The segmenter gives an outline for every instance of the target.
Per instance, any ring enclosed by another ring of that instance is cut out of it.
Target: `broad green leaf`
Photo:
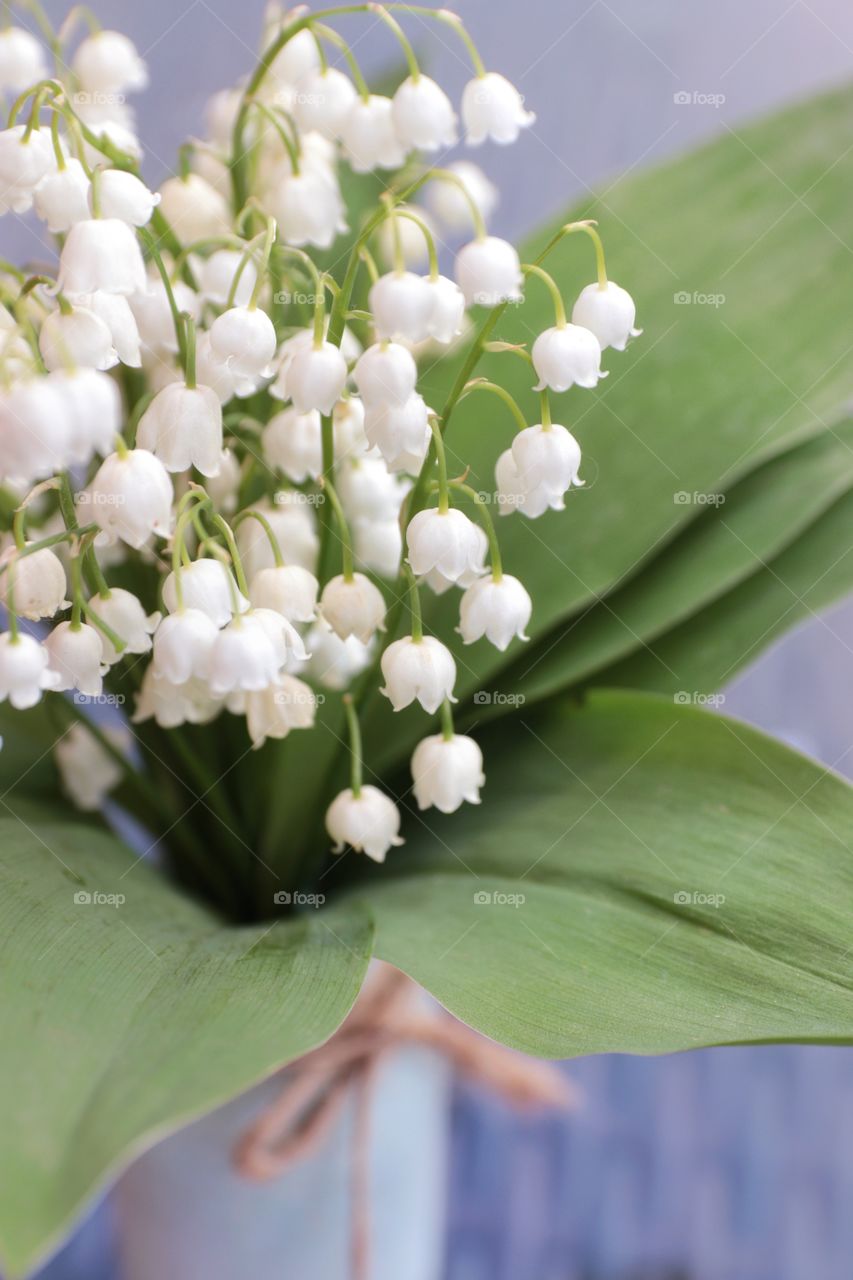
[[[58,1237],[84,1199],[119,1165],[170,1130],[222,1102],[328,1037],[344,1018],[361,985],[370,952],[370,927],[358,912],[314,911],[293,921],[231,929],[174,890],[159,870],[137,860],[114,839],[91,828],[46,822],[37,825],[0,821],[0,966],[2,970],[0,1062],[0,1252],[8,1275],[23,1275]],[[77,901],[80,893],[125,896],[120,905]]]
[[[377,954],[414,976],[455,1014],[486,1034],[534,1054],[559,1057],[598,1052],[660,1053],[712,1044],[783,1040],[853,1042],[853,968],[848,931],[853,902],[853,794],[843,780],[742,724],[645,694],[596,692],[580,710],[561,707],[503,725],[487,737],[486,817],[471,807],[447,820],[427,811],[420,825],[410,822],[407,845],[358,894],[375,917]]]

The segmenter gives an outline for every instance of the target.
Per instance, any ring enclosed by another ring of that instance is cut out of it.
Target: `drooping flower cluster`
[[[261,63],[245,85],[218,93],[208,106],[208,139],[185,146],[179,171],[152,192],[139,175],[140,145],[125,95],[146,86],[146,68],[129,39],[94,26],[66,56],[70,71],[51,79],[43,46],[22,26],[0,31],[0,91],[18,95],[0,139],[0,210],[34,214],[56,241],[56,267],[33,274],[5,265],[0,276],[0,481],[14,511],[0,560],[0,593],[9,621],[0,639],[0,698],[23,710],[51,691],[96,698],[132,668],[141,677],[132,719],[170,729],[213,722],[224,710],[244,718],[252,746],[313,727],[319,690],[345,697],[353,782],[331,802],[326,825],[338,851],[349,846],[381,861],[400,840],[400,810],[380,788],[363,784],[358,704],[377,685],[396,712],[415,703],[442,725],[415,749],[411,763],[416,803],[448,813],[478,800],[485,774],[479,745],[453,729],[457,661],[447,644],[424,630],[420,595],[458,590],[460,640],[505,648],[524,635],[534,606],[522,582],[503,572],[495,524],[483,495],[448,473],[443,437],[459,400],[481,389],[503,397],[520,428],[497,462],[494,500],[500,514],[537,519],[580,484],[581,447],[566,427],[552,421],[549,393],[597,386],[605,350],[622,351],[636,331],[634,303],[606,274],[602,244],[592,223],[569,224],[595,242],[599,276],[579,294],[569,321],[559,289],[541,262],[523,264],[512,244],[487,232],[497,192],[468,160],[441,166],[442,153],[457,142],[458,115],[442,88],[422,71],[397,17],[406,7],[348,6],[380,17],[400,43],[409,71],[392,98],[370,92],[351,49],[326,21],[269,7]],[[474,324],[522,297],[531,279],[551,290],[555,320],[525,354],[541,401],[541,421],[530,426],[506,389],[475,377],[437,414],[419,391],[419,361],[468,340],[485,349]],[[458,17],[439,9],[432,15],[465,42],[475,68],[460,105],[466,142],[510,144],[535,120],[510,82],[485,68]],[[121,752],[87,740],[84,717],[58,756],[67,786],[84,808],[96,806],[121,775]],[[349,172],[380,171],[388,188],[365,220],[350,233],[342,184]],[[339,280],[320,269],[314,256],[349,235]],[[436,228],[461,239],[450,276],[440,270]],[[130,566],[139,590],[115,585]]]

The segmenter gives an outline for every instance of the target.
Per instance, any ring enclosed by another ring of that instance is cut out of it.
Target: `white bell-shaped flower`
[[[455,260],[455,278],[465,297],[467,304],[494,307],[505,301],[519,301],[522,297],[523,276],[517,250],[508,242],[492,235],[472,241],[460,250]]]
[[[227,359],[221,359],[212,349],[209,332],[197,332],[196,361],[196,378],[198,383],[210,388],[215,394],[221,405],[227,403],[232,397],[250,395],[259,387],[262,379],[255,377],[249,378],[236,372]]]
[[[475,146],[489,139],[499,144],[509,144],[516,141],[521,130],[533,124],[536,118],[534,113],[525,110],[522,95],[504,76],[492,71],[473,78],[466,86],[462,98],[462,114],[468,145]]]
[[[270,67],[270,74],[276,87],[299,85],[303,79],[320,66],[320,58],[316,42],[312,32],[306,29],[298,32],[288,40],[278,52]],[[271,6],[269,10],[270,27],[267,33],[266,44],[277,35],[280,28],[282,17],[280,10]]]
[[[72,370],[58,370],[50,375],[49,381],[61,396],[69,424],[69,439],[68,462],[75,464],[88,464],[95,452],[104,456],[112,450],[117,435],[121,429],[123,413],[120,391],[115,380],[106,373],[91,369],[78,367]]]
[[[115,366],[119,361],[118,353],[114,347],[109,327],[93,312],[83,307],[76,307],[67,313],[58,309],[45,316],[39,335],[39,349],[48,370],[78,367],[106,370]]]
[[[56,375],[49,375],[15,383],[6,390],[0,390],[0,473],[5,479],[31,482],[47,477],[66,467],[72,459],[72,421],[69,407],[63,399]]]
[[[362,643],[354,634],[343,641],[322,618],[311,628],[306,637],[306,643],[311,655],[306,670],[315,681],[325,687],[337,691],[345,690],[353,679],[367,667],[371,659],[372,645]]]
[[[150,220],[154,209],[160,203],[161,195],[153,192],[135,175],[126,171],[115,169],[108,169],[101,172],[98,179],[98,191],[101,214],[104,218],[116,218],[132,226],[138,227],[146,225]]]
[[[339,347],[325,341],[318,346],[314,344],[295,353],[291,362],[288,374],[288,389],[297,412],[304,413],[315,410],[324,415],[330,415],[344,389],[347,376],[347,363]]]
[[[319,542],[313,510],[302,494],[291,491],[283,491],[275,495],[274,503],[260,502],[254,505],[266,518],[273,530],[285,562],[296,564],[313,571],[316,565],[319,548]],[[236,534],[238,547],[248,582],[263,568],[272,566],[275,562],[267,534],[256,520],[244,520],[239,526]]]
[[[317,611],[318,581],[312,573],[298,565],[282,565],[269,567],[259,571],[249,584],[249,597],[253,607],[275,611],[292,623],[306,623],[314,621]]]
[[[401,216],[395,219],[387,218],[381,224],[377,234],[377,241],[382,261],[390,266],[396,263],[397,246],[398,242],[403,265],[408,269],[425,270],[429,262],[429,249],[427,239],[421,226],[409,218]],[[440,239],[438,231],[426,209],[413,206],[413,210],[436,241]]]
[[[366,101],[360,98],[352,105],[342,125],[341,136],[345,157],[353,170],[358,173],[366,173],[378,169],[397,169],[404,163],[407,151],[395,128],[392,100],[384,96],[371,94]]]
[[[376,631],[384,629],[386,607],[384,597],[377,587],[363,574],[356,572],[348,578],[342,574],[334,577],[323,588],[319,608],[322,616],[342,641],[353,635],[364,644],[368,643]]]
[[[160,187],[160,210],[179,240],[184,244],[225,235],[230,232],[230,216],[228,202],[224,195],[198,174],[191,173],[185,177],[176,176],[166,180]]]
[[[218,472],[223,445],[222,411],[219,399],[211,388],[201,385],[190,388],[183,381],[170,384],[157,393],[140,419],[137,429],[137,443],[140,448],[149,450],[161,461],[168,471],[181,472],[194,467],[204,476],[214,475]]]
[[[400,817],[399,809],[390,798],[373,785],[362,785],[357,796],[350,788],[339,793],[328,808],[326,815],[326,829],[334,843],[333,852],[340,853],[348,846],[380,863],[384,862],[388,850],[405,843],[399,835]]]
[[[422,510],[412,517],[406,531],[409,563],[415,576],[421,577],[435,569],[445,578],[456,583],[466,572],[478,571],[481,558],[481,544],[476,524],[458,509],[450,507],[446,511],[436,508]]]
[[[269,197],[268,202],[278,221],[280,234],[287,243],[296,246],[311,245],[322,249],[329,248],[337,236],[348,229],[345,214],[345,207],[337,181],[332,173],[308,170],[284,176]]]
[[[26,29],[9,25],[0,31],[0,93],[16,95],[48,76],[44,49],[37,39]]]
[[[474,224],[470,201],[477,208],[484,222],[488,222],[497,206],[499,194],[497,188],[477,165],[465,160],[455,162],[447,166],[447,171],[455,176],[463,186],[463,191],[456,183],[445,180],[435,180],[427,184],[426,200],[435,217],[449,230],[456,232],[471,230]]]
[[[209,722],[222,710],[223,702],[211,695],[205,680],[194,678],[177,686],[157,673],[153,661],[145,670],[132,719],[133,723],[142,723],[152,718],[161,728],[172,729],[184,724],[204,724]]]
[[[63,168],[47,173],[38,184],[33,194],[33,204],[38,217],[47,224],[48,230],[55,235],[67,232],[76,222],[91,219],[91,213],[89,203],[90,181],[80,161],[75,158],[67,158]]]
[[[55,688],[60,691],[75,689],[87,697],[100,697],[103,690],[103,675],[109,670],[104,661],[101,634],[92,626],[86,623],[76,624],[66,621],[60,623],[50,631],[45,640],[49,666],[60,678]]]
[[[315,409],[303,414],[291,407],[273,416],[264,428],[261,437],[263,456],[270,466],[280,471],[296,484],[304,483],[308,478],[316,480],[323,471],[322,446],[322,432],[320,415]]]
[[[73,723],[54,746],[54,755],[63,789],[79,810],[87,812],[100,810],[108,794],[121,780],[123,773],[121,766],[105,749],[83,723]],[[111,733],[115,745],[122,743],[127,735]]]
[[[254,748],[259,749],[267,739],[283,739],[293,729],[308,729],[314,726],[318,698],[304,681],[286,673],[280,675],[275,682],[262,690],[247,692],[245,696],[245,712],[248,732]]]
[[[355,558],[360,567],[387,578],[397,577],[402,553],[402,534],[398,519],[380,520],[362,518],[352,521],[351,528]]]
[[[346,395],[335,404],[332,413],[334,454],[336,462],[340,463],[346,460],[356,460],[370,451],[364,432],[365,410],[363,402],[357,396]]]
[[[164,466],[151,452],[140,448],[128,451],[124,456],[114,453],[105,458],[89,486],[89,502],[91,506],[91,517],[111,542],[117,537],[135,549],[142,547],[153,533],[168,538],[171,528],[172,483]]]
[[[121,364],[136,368],[141,367],[140,337],[136,320],[127,297],[123,295],[100,292],[78,296],[77,304],[96,315],[109,329],[114,346]]]
[[[371,287],[369,294],[369,308],[374,318],[374,329],[379,340],[403,341],[414,344],[423,341],[429,334],[429,329],[434,303],[434,296],[425,277],[404,271],[395,271],[380,277]]]
[[[257,278],[257,269],[252,261],[244,262],[244,256],[239,250],[219,249],[198,264],[196,274],[201,295],[209,302],[223,308],[229,300],[237,271],[241,270],[234,294],[234,306],[243,307],[248,306]]]
[[[53,550],[47,547],[21,556],[14,547],[8,547],[0,557],[0,601],[8,608],[13,604],[17,616],[32,620],[51,618],[62,609],[69,607],[70,601],[66,599],[66,575],[62,562]]]
[[[399,343],[384,341],[368,347],[359,358],[353,370],[353,378],[365,405],[369,407],[389,404],[399,406],[404,405],[415,390],[417,379],[417,365],[410,351]]]
[[[241,476],[241,470],[239,458],[233,450],[225,447],[220,458],[220,469],[218,475],[206,479],[205,487],[217,510],[227,516],[233,514],[237,509]]]
[[[497,579],[491,574],[479,579],[464,592],[460,605],[460,625],[458,629],[466,645],[485,636],[499,651],[504,651],[515,636],[526,641],[525,629],[532,614],[532,602],[529,594],[518,579],[509,575],[503,575]]]
[[[635,327],[636,311],[635,303],[628,292],[612,281],[608,281],[603,289],[597,282],[584,288],[575,303],[572,314],[572,323],[585,327],[594,334],[603,350],[611,347],[618,351],[624,351],[630,338],[639,336],[643,331]]]
[[[301,79],[294,97],[292,111],[300,130],[304,133],[315,131],[327,138],[334,139],[339,137],[347,117],[357,98],[356,90],[352,82],[345,74],[333,67],[313,70]]]
[[[389,470],[383,459],[376,457],[366,457],[354,460],[340,469],[337,475],[337,490],[346,515],[351,520],[397,522],[402,501],[410,486],[404,477]]]
[[[511,448],[504,451],[497,460],[495,468],[496,498],[499,516],[508,516],[517,511],[530,518],[537,518],[549,509],[549,498],[547,493],[540,489],[528,492],[523,483]]]
[[[152,353],[157,355],[178,353],[178,345],[173,317],[167,293],[161,279],[146,280],[142,290],[130,297],[129,302],[137,323],[141,340]],[[200,313],[200,305],[198,295],[182,281],[175,281],[172,286],[175,302],[180,312],[185,312],[197,321]],[[199,357],[204,334],[198,334],[197,361]]]
[[[411,761],[414,794],[420,810],[434,807],[446,815],[455,812],[464,802],[480,804],[480,789],[485,783],[482,753],[477,743],[468,736],[454,734],[450,739],[438,734],[424,738],[415,749]]]
[[[70,296],[93,293],[97,291],[130,295],[145,291],[147,283],[143,258],[137,238],[127,223],[115,218],[95,218],[75,223],[70,229],[60,255],[58,286],[61,291]]]
[[[573,486],[583,486],[578,474],[581,460],[581,450],[576,440],[565,427],[555,424],[546,427],[536,424],[518,433],[513,441],[512,453],[525,494],[546,496],[550,507],[559,511],[564,508],[563,495]]]
[[[245,614],[236,616],[218,634],[212,650],[208,680],[213,694],[219,696],[238,691],[259,691],[267,688],[275,682],[283,666],[284,656],[261,618],[252,610]]]
[[[111,94],[144,89],[148,83],[148,76],[145,64],[131,40],[119,31],[101,30],[93,33],[83,40],[76,51],[72,63],[72,68],[79,81],[81,89],[90,93]]]
[[[380,691],[390,700],[395,711],[402,710],[416,700],[430,714],[434,714],[445,699],[455,703],[453,692],[456,676],[456,664],[449,649],[434,636],[425,636],[419,640],[409,635],[389,645],[382,655],[381,668],[385,683]]]
[[[173,685],[182,685],[192,679],[209,680],[213,647],[220,633],[219,628],[206,613],[194,608],[185,608],[163,617],[154,633],[152,667],[155,675]]]
[[[446,277],[440,275],[435,278],[428,278],[427,283],[431,298],[431,309],[428,322],[428,336],[442,345],[450,344],[462,331],[462,324],[466,304],[464,295],[456,283]]]
[[[399,86],[392,100],[394,126],[400,140],[407,149],[418,149],[430,152],[452,146],[457,142],[456,116],[449,98],[435,81],[421,73],[417,78],[410,76]]]
[[[308,349],[313,345],[314,339],[313,328],[307,328],[298,331],[282,343],[278,353],[277,362],[278,367],[276,377],[269,387],[270,394],[275,398],[284,401],[290,400],[290,393],[288,385],[288,375],[294,356],[301,350]]]
[[[48,666],[49,658],[47,650],[31,635],[20,633],[15,637],[10,632],[0,633],[0,702],[7,699],[15,709],[24,710],[36,705],[40,700],[43,691],[56,689],[60,683],[60,676]]]
[[[447,577],[436,567],[424,575],[423,581],[437,595],[442,595],[454,586],[464,589],[471,585],[487,571],[485,563],[489,548],[487,536],[480,525],[472,525],[476,550],[472,564],[456,578]]]
[[[249,602],[239,590],[231,569],[221,561],[213,557],[197,559],[179,570],[183,607],[204,613],[219,628],[230,622],[235,609],[242,613],[249,608]],[[170,572],[164,581],[162,591],[163,601],[168,613],[179,612],[178,593],[174,572]]]
[[[227,361],[234,372],[248,377],[265,376],[275,355],[277,342],[274,326],[269,316],[260,307],[231,307],[215,319],[209,331],[211,349],[220,360]]]
[[[431,434],[429,423],[429,409],[420,395],[414,392],[402,406],[380,405],[367,409],[365,417],[365,434],[371,446],[378,449],[390,470],[415,474],[419,472],[427,453]]]
[[[32,207],[36,188],[43,179],[56,168],[56,161],[48,128],[34,128],[28,135],[26,125],[16,125],[0,132],[0,214],[8,212],[25,213]]]
[[[146,654],[152,649],[152,636],[161,621],[160,611],[148,615],[138,597],[124,588],[111,588],[108,595],[95,597],[91,602],[94,613],[124,641],[124,647],[120,655],[107,636],[101,633],[103,660],[111,666],[126,654]]]
[[[575,385],[585,388],[593,388],[600,379],[608,375],[601,370],[601,348],[597,338],[590,330],[573,323],[569,323],[542,331],[534,341],[531,353],[534,367],[539,379],[536,390],[542,390],[547,387],[556,392],[563,392]]]

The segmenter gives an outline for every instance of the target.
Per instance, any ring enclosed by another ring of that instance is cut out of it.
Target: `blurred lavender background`
[[[464,1088],[456,1099],[447,1280],[843,1280],[850,1280],[853,1253],[853,1054],[843,1049],[768,1047],[703,1051],[664,1059],[598,1058],[566,1066],[584,1094],[584,1105],[568,1120],[522,1121]],[[456,6],[476,36],[487,65],[506,73],[525,93],[539,120],[510,153],[489,147],[475,155],[504,193],[494,225],[498,234],[517,236],[585,191],[721,132],[771,107],[853,74],[853,9],[848,0],[644,0],[461,0]],[[261,19],[263,0],[107,0],[96,6],[105,21],[129,33],[151,65],[152,85],[140,103],[148,180],[165,177],[186,131],[202,132],[204,100],[251,65]],[[853,604],[846,603],[788,636],[728,690],[725,711],[752,721],[849,774],[853,715]],[[103,1216],[44,1273],[53,1280],[113,1275],[103,1251]],[[469,69],[451,38],[413,20],[419,42],[437,76],[457,98]],[[378,70],[395,56],[391,39],[363,21],[348,24],[366,67]],[[26,223],[5,219],[0,231],[5,256],[39,256],[37,233]],[[68,6],[48,0],[47,10],[58,19]],[[680,105],[679,92],[707,99]]]

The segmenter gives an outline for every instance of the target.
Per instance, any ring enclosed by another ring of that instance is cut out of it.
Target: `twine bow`
[[[318,1148],[338,1118],[353,1090],[355,1106],[352,1157],[351,1273],[353,1280],[367,1280],[369,1251],[369,1129],[371,1085],[384,1054],[408,1044],[428,1047],[445,1056],[460,1073],[489,1088],[517,1109],[544,1107],[568,1109],[576,1102],[576,1092],[553,1064],[531,1059],[495,1043],[423,1001],[421,992],[404,974],[383,963],[375,971],[345,1022],[330,1040],[289,1067],[281,1094],[242,1135],[233,1152],[236,1168],[245,1178],[262,1181],[277,1177]]]

